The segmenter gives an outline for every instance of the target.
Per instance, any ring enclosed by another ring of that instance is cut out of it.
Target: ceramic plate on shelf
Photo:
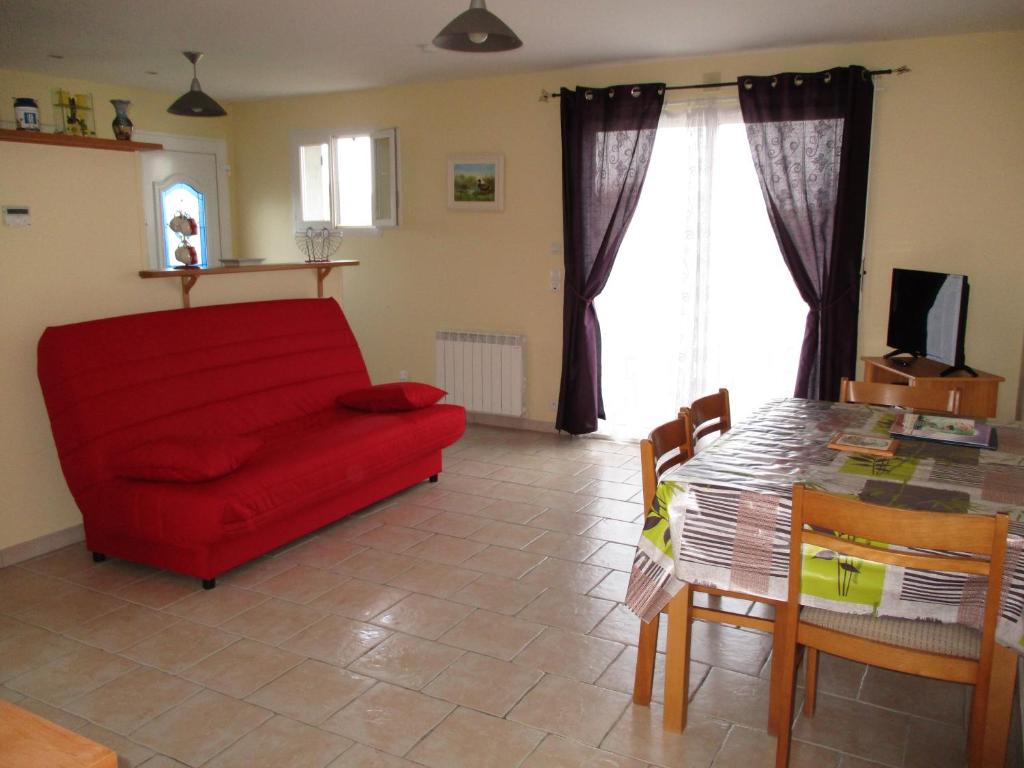
[[[228,267],[255,265],[262,263],[265,259],[263,258],[247,258],[243,259],[220,259],[221,265]]]

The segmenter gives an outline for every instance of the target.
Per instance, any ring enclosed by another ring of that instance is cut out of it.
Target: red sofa
[[[465,430],[465,412],[460,406],[436,405],[395,412],[364,412],[336,406],[337,397],[370,386],[361,352],[339,305],[330,298],[246,303],[138,314],[48,328],[38,343],[38,372],[64,476],[83,516],[87,546],[98,562],[108,555],[198,577],[211,589],[217,575],[425,479],[435,480],[442,466],[441,449],[455,442]]]

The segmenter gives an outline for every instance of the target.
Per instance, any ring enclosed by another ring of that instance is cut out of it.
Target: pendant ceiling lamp
[[[514,32],[496,16],[486,9],[485,0],[471,0],[470,8],[451,21],[433,40],[434,45],[444,49],[467,52],[494,52],[512,50],[522,46],[522,42]]]
[[[186,51],[182,54],[192,63],[194,75],[191,84],[190,90],[184,94],[168,107],[167,111],[172,114],[193,117],[217,117],[226,115],[226,111],[213,99],[203,92],[197,77],[196,68],[197,63],[203,54],[199,52]]]

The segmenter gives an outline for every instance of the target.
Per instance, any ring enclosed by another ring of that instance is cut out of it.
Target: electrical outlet
[[[399,381],[409,381],[409,375],[408,371],[403,369],[399,373]]]
[[[551,400],[549,404],[549,410],[552,412],[557,412],[558,403],[557,400]]]

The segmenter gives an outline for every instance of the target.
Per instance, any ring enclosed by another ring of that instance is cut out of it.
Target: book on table
[[[890,436],[901,439],[916,439],[955,445],[982,448],[994,450],[997,444],[996,430],[988,424],[981,423],[969,418],[940,416],[925,414],[905,413],[897,416],[890,430]]]
[[[890,458],[894,456],[898,445],[898,441],[875,435],[870,435],[839,432],[834,435],[828,445],[831,449],[874,456]]]

